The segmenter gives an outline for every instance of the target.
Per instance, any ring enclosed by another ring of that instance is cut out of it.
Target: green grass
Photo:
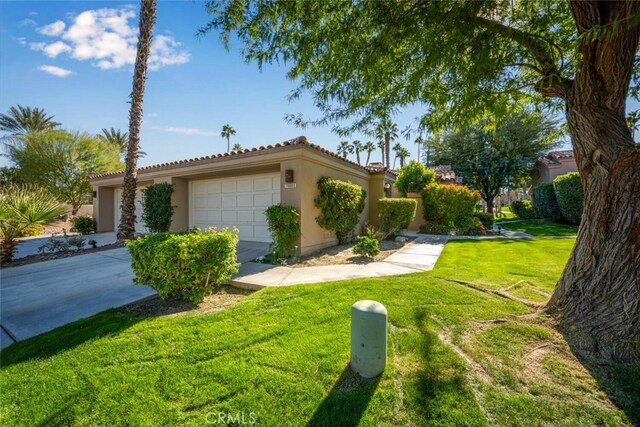
[[[596,377],[573,358],[563,338],[549,326],[547,319],[515,299],[535,303],[551,291],[572,248],[570,239],[450,241],[433,272],[410,275],[261,290],[224,311],[153,317],[120,310],[107,311],[14,345],[0,354],[0,422],[4,425],[205,425],[207,413],[253,414],[258,425],[429,425],[454,426],[571,425],[627,425],[640,419],[640,366],[621,366],[606,377]],[[351,304],[360,299],[375,299],[385,304],[389,312],[388,366],[378,380],[358,380],[347,369],[349,354],[349,317]],[[623,410],[614,407],[602,386],[623,405]]]
[[[554,223],[541,220],[521,220],[523,221],[501,222],[500,224],[502,228],[513,231],[521,231],[537,237],[560,236],[573,236],[577,235],[578,227],[573,225]]]

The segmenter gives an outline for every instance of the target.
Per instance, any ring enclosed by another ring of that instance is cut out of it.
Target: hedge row
[[[579,224],[582,216],[583,204],[584,197],[582,185],[579,173],[575,172],[571,172],[554,178],[553,184],[559,208],[565,220],[570,223]]]
[[[333,179],[325,176],[320,178],[317,182],[319,194],[314,201],[315,206],[320,209],[321,213],[315,220],[321,227],[334,232],[340,244],[346,243],[352,235],[354,229],[360,220],[360,216],[365,207],[366,192],[361,186],[348,182]]]
[[[403,229],[408,228],[414,218],[417,207],[417,201],[413,199],[393,198],[384,198],[378,200],[377,205],[381,231],[386,234],[394,234]]]
[[[425,220],[429,223],[433,223],[448,226],[455,226],[467,217],[471,217],[475,209],[475,205],[480,199],[479,193],[471,191],[468,187],[459,185],[431,183],[422,190],[423,206],[423,215]]]

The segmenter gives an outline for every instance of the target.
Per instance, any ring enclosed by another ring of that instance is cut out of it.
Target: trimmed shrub
[[[298,211],[295,207],[278,204],[270,206],[265,212],[266,217],[270,233],[272,238],[271,249],[277,261],[285,260],[291,254],[295,255],[295,245],[300,235],[300,215]]]
[[[435,180],[435,171],[426,168],[423,164],[414,160],[400,168],[399,173],[394,185],[399,192],[406,198],[407,193],[420,193],[424,187]]]
[[[340,244],[346,243],[349,239],[355,227],[358,223],[365,206],[366,193],[364,189],[358,185],[326,177],[321,177],[317,182],[319,194],[314,201],[315,207],[319,208],[321,213],[315,220],[321,227],[334,232]]]
[[[557,200],[553,183],[549,182],[543,182],[535,187],[533,191],[534,199],[534,206],[538,212],[541,218],[553,222],[558,222],[562,220],[562,215]]]
[[[474,211],[475,206],[480,197],[479,193],[471,191],[468,187],[459,185],[431,183],[425,187],[422,192],[423,204],[423,213],[424,219],[428,222],[454,227],[462,218],[469,217]]]
[[[459,221],[456,227],[455,231],[457,235],[471,236],[484,235],[486,234],[486,229],[480,219],[476,217],[469,216],[464,218]]]
[[[582,183],[578,172],[572,172],[556,177],[553,182],[558,205],[563,218],[568,222],[576,224],[580,223],[582,214],[584,197]]]
[[[472,216],[478,219],[482,224],[485,228],[486,230],[490,230],[493,227],[494,221],[495,223],[493,214],[489,213],[479,212],[481,213],[474,213]]]
[[[358,236],[356,244],[351,248],[355,254],[370,258],[374,258],[376,256],[380,253],[379,244],[378,240],[372,237],[366,236]]]
[[[445,235],[449,235],[454,234],[455,227],[430,222],[420,225],[420,233],[427,234]]]
[[[89,234],[95,232],[96,228],[94,219],[89,216],[79,216],[71,219],[72,226],[71,231],[75,231],[83,235]]]
[[[174,190],[172,185],[168,183],[154,184],[142,189],[143,201],[143,207],[142,220],[149,231],[153,233],[169,231],[174,211],[174,207],[171,203],[171,197]]]
[[[238,236],[237,229],[217,231],[212,228],[207,230],[196,229],[183,233],[156,233],[141,237],[135,240],[126,241],[126,245],[131,255],[133,270],[135,274],[134,283],[149,285],[163,298],[174,295],[198,304],[215,286],[227,283],[238,270],[236,255]]]
[[[529,200],[521,200],[519,201],[515,201],[511,202],[510,206],[510,211],[519,218],[527,220],[530,219],[534,219],[538,217],[538,215],[535,209]]]
[[[417,206],[417,201],[413,199],[391,198],[378,199],[377,205],[378,209],[378,216],[380,223],[381,230],[387,234],[392,234],[408,227],[414,219]]]

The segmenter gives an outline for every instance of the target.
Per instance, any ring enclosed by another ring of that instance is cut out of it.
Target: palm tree
[[[396,159],[400,159],[400,168],[404,167],[404,162],[406,158],[410,156],[410,151],[403,146],[399,143],[398,142],[395,146],[394,144],[393,150],[395,154],[394,161],[394,170],[395,168],[395,161]]]
[[[384,167],[385,163],[385,144],[384,140],[379,140],[377,143],[377,147],[380,148],[381,152],[381,163]]]
[[[225,124],[222,129],[221,133],[221,137],[226,138],[228,144],[227,151],[228,153],[230,150],[230,137],[234,135],[236,135],[236,131],[229,124]]]
[[[3,240],[0,244],[0,263],[6,263],[12,260],[14,250],[17,243],[17,239],[25,229],[36,224],[45,224],[51,222],[64,213],[65,209],[48,190],[32,185],[25,185],[21,186],[9,185],[0,189],[0,236]]]
[[[97,137],[101,142],[112,144],[117,146],[120,154],[121,159],[124,161],[128,150],[129,136],[128,132],[124,132],[119,129],[111,128],[109,129],[103,128],[102,133],[97,135]],[[143,157],[147,154],[145,152],[139,150],[137,154],[139,159]]]
[[[9,133],[13,136],[22,135],[32,132],[37,132],[54,129],[61,124],[52,120],[55,116],[48,116],[44,110],[39,108],[23,107],[19,105],[10,107],[8,114],[0,114],[0,130]]]
[[[360,154],[363,149],[363,145],[360,140],[354,140],[351,144],[356,155],[356,159],[358,164],[361,164],[360,158]]]
[[[384,141],[384,161],[386,161],[386,166],[389,167],[390,165],[390,143],[398,137],[398,128],[396,124],[392,122],[389,117],[385,117],[381,119],[376,128],[375,133],[378,140]]]
[[[374,143],[370,141],[367,141],[363,146],[362,150],[366,152],[367,153],[366,164],[367,165],[369,164],[370,160],[371,153],[376,149],[376,147]]]
[[[419,135],[415,140],[414,142],[417,144],[418,148],[418,153],[417,157],[418,161],[420,160],[421,156],[421,148],[424,144],[425,141],[424,140],[422,137],[422,135]]]
[[[337,149],[337,153],[342,157],[346,159],[348,155],[348,154],[353,153],[354,149],[352,145],[347,141],[341,141]]]
[[[233,147],[232,146],[233,151],[238,151],[243,150],[243,148],[240,143],[235,143]]]
[[[140,138],[140,130],[142,119],[142,107],[147,70],[154,25],[156,17],[156,0],[141,0],[139,20],[139,31],[131,97],[131,105],[129,115],[129,141],[125,163],[125,172],[123,184],[121,218],[117,237],[119,241],[133,238],[135,231],[135,203],[137,184],[137,162]]]

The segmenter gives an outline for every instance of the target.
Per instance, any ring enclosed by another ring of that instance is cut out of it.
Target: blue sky
[[[340,139],[327,128],[300,129],[283,121],[285,113],[302,113],[310,118],[319,116],[309,97],[290,103],[285,98],[296,85],[285,77],[286,67],[266,66],[261,73],[255,63],[247,64],[239,53],[239,43],[226,52],[215,33],[200,39],[194,34],[208,19],[202,1],[160,2],[157,9],[156,40],[160,39],[148,78],[144,103],[145,116],[142,128],[142,149],[149,154],[138,163],[145,165],[226,151],[226,141],[219,136],[222,125],[229,122],[238,132],[232,140],[246,148],[278,142],[304,134],[312,142],[335,151]],[[131,90],[135,40],[130,33],[137,28],[138,3],[114,2],[2,2],[0,6],[0,111],[4,112],[14,104],[44,108],[68,129],[98,133],[103,128],[115,127],[126,130],[128,126],[128,97]],[[395,117],[401,129],[410,124],[420,111],[416,108]],[[416,144],[406,143],[415,157],[417,149]],[[349,139],[367,139],[359,134]]]

